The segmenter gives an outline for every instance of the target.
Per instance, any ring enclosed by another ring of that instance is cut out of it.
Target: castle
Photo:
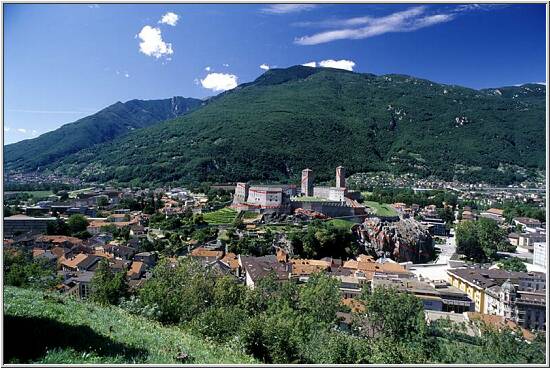
[[[237,183],[232,207],[240,211],[253,211],[261,213],[293,213],[296,209],[301,208],[305,210],[318,212],[329,217],[349,217],[352,221],[355,217],[360,220],[360,216],[365,214],[365,207],[356,201],[358,193],[347,190],[345,178],[345,168],[339,165],[336,169],[336,187],[314,186],[314,172],[309,169],[303,169],[302,175],[299,194],[296,185],[252,185],[243,182]]]

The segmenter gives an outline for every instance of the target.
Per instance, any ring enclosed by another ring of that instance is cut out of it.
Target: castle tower
[[[343,166],[338,166],[336,169],[336,187],[339,188],[346,188],[345,175],[345,170]]]
[[[313,189],[314,175],[312,170],[310,169],[304,169],[303,171],[302,169],[301,189],[301,193],[305,196],[313,196]]]

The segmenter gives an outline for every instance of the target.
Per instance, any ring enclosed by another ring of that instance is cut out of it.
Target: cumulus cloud
[[[393,32],[409,32],[454,19],[455,14],[451,13],[426,14],[426,6],[419,6],[381,17],[373,17],[365,16],[319,23],[318,25],[326,27],[336,28],[336,29],[296,38],[294,42],[300,45],[315,45],[339,40],[350,39],[363,39]]]
[[[259,67],[261,68],[259,69],[268,70],[270,69],[270,66],[264,63],[263,65],[262,63]]]
[[[303,66],[312,67],[316,67],[317,63],[314,61],[310,61],[312,62],[308,62],[301,65]]]
[[[229,67],[229,64],[225,63],[221,65],[225,66],[223,67]]]
[[[17,131],[21,133],[27,133],[27,130],[23,128],[18,128]]]
[[[205,78],[200,80],[201,84],[204,88],[210,89],[214,91],[224,91],[232,89],[237,86],[237,81],[238,77],[232,74],[218,73],[209,73]]]
[[[172,12],[167,12],[167,13],[163,15],[161,19],[158,23],[162,24],[166,24],[172,26],[176,26],[177,23],[179,19],[179,16],[176,14]]]
[[[129,76],[131,75],[127,72],[125,72],[124,76],[127,78],[131,77]]]
[[[141,41],[139,45],[140,50],[143,54],[157,58],[173,54],[172,45],[171,43],[167,43],[163,41],[162,36],[161,29],[147,25],[142,28],[142,29],[138,35]]]
[[[203,69],[208,72],[211,71],[211,67],[209,66],[207,66]]]
[[[352,71],[355,65],[355,62],[348,60],[343,59],[341,60],[337,60],[327,59],[329,60],[324,60],[319,62],[319,66],[322,67],[341,69]]]
[[[313,4],[273,4],[266,7],[262,8],[262,12],[270,14],[282,14],[295,13],[304,11],[308,11],[313,9],[317,6]]]
[[[5,132],[9,132],[10,131],[10,127],[6,126],[5,125],[4,130]]]

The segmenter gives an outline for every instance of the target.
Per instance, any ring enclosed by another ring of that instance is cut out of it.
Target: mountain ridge
[[[133,99],[123,103],[118,101],[95,113],[70,123],[64,124],[60,128],[43,134],[37,137],[4,146],[4,162],[7,169],[21,169],[29,171],[37,169],[44,165],[50,165],[63,157],[100,143],[108,141],[125,134],[135,129],[141,129],[164,120],[176,117],[189,112],[198,107],[204,102],[198,99],[176,96],[168,99],[154,100],[143,100]]]
[[[477,90],[461,86],[441,84],[424,79],[398,74],[378,75],[336,69],[295,66],[290,68],[269,70],[252,82],[243,84],[209,99],[192,112],[71,155],[47,168],[62,174],[79,176],[87,180],[154,183],[251,180],[268,181],[294,181],[304,167],[315,169],[318,180],[331,180],[334,166],[345,165],[348,173],[372,171],[413,172],[422,177],[433,176],[446,180],[450,179],[507,183],[520,180],[530,173],[518,174],[518,167],[527,170],[543,170],[545,163],[544,121],[546,86],[534,84]]]

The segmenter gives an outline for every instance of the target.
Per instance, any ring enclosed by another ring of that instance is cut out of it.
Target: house
[[[58,220],[54,217],[32,217],[24,215],[12,215],[14,216],[5,217],[4,219],[3,236],[6,238],[11,238],[18,235],[23,234],[30,232],[39,233],[46,233],[47,229],[48,223],[52,223]]]
[[[230,252],[225,254],[225,255],[220,261],[229,267],[232,273],[236,275],[239,273],[239,263],[238,256],[234,253]]]
[[[466,293],[455,287],[445,282],[430,283],[412,279],[393,279],[383,278],[379,276],[375,276],[370,284],[373,289],[380,287],[393,287],[402,292],[406,292],[414,295],[422,301],[425,310],[432,310],[446,312],[462,313],[466,311],[473,311],[475,307],[474,302],[470,299]]]
[[[517,247],[519,244],[519,238],[520,234],[513,232],[511,233],[509,233],[507,237],[510,244]]]
[[[486,314],[502,316],[508,320],[512,320],[523,327],[529,329],[545,330],[546,307],[545,306],[545,295],[544,291],[531,292],[518,290],[518,286],[513,284],[508,278],[501,286],[496,285],[486,289]]]
[[[95,271],[99,262],[101,259],[101,257],[93,255],[89,255],[81,253],[73,257],[66,259],[61,262],[61,266],[64,271]]]
[[[535,242],[533,246],[533,264],[536,265],[543,267],[545,270],[547,267],[547,258],[546,254],[547,250],[547,245],[546,241],[541,241],[539,242]]]
[[[44,248],[45,249],[52,247],[57,247],[72,248],[83,244],[83,241],[81,239],[74,237],[58,235],[39,235],[35,240],[35,246]]]
[[[521,226],[525,231],[530,232],[536,232],[538,227],[539,228],[541,227],[541,223],[539,220],[526,217],[517,217],[513,219],[513,223],[516,225]]]
[[[152,252],[142,252],[134,255],[134,260],[142,262],[146,265],[150,267],[152,267],[156,264],[157,258],[157,254]]]
[[[288,280],[290,279],[290,265],[288,264],[278,262],[276,256],[271,255],[260,257],[239,256],[238,257],[240,269],[244,272],[246,286],[247,286],[253,289],[259,280],[271,274],[279,281]]]
[[[505,328],[509,328],[515,330],[519,328],[521,332],[524,339],[528,341],[533,341],[535,338],[535,334],[528,330],[520,326],[515,322],[504,317],[495,315],[491,315],[483,314],[476,312],[465,312],[464,315],[467,322],[478,322],[483,324],[488,327],[492,328],[496,328],[497,330],[501,330]],[[476,328],[478,336],[481,333],[480,329]]]
[[[127,260],[132,259],[132,258],[136,252],[137,251],[133,248],[121,245],[108,244],[104,246],[103,246],[105,253],[117,259],[122,259]]]
[[[146,266],[143,262],[137,261],[133,261],[130,268],[127,272],[127,277],[132,280],[135,280],[140,279],[145,272],[146,270]]]
[[[534,243],[538,242],[542,242],[546,241],[546,235],[544,234],[539,233],[535,232],[529,232],[525,233],[519,234],[518,240],[518,244],[517,246],[523,249],[527,250],[532,253],[534,250]]]
[[[212,262],[219,260],[223,257],[224,253],[223,251],[217,250],[210,250],[203,247],[200,247],[193,249],[190,254],[191,257],[199,258],[201,262],[209,263]]]
[[[535,291],[545,289],[546,283],[546,274],[538,272],[512,272],[497,268],[493,269],[484,269],[472,267],[470,268],[459,268],[446,270],[449,277],[449,283],[453,286],[465,292],[475,303],[475,312],[487,313],[486,289],[496,285],[501,285],[508,279],[519,286],[519,290],[530,291]]]
[[[65,275],[66,279],[61,285],[62,289],[61,290],[68,295],[80,299],[85,299],[89,297],[91,293],[91,282],[95,272],[85,271],[81,271],[83,272],[69,273]]]

